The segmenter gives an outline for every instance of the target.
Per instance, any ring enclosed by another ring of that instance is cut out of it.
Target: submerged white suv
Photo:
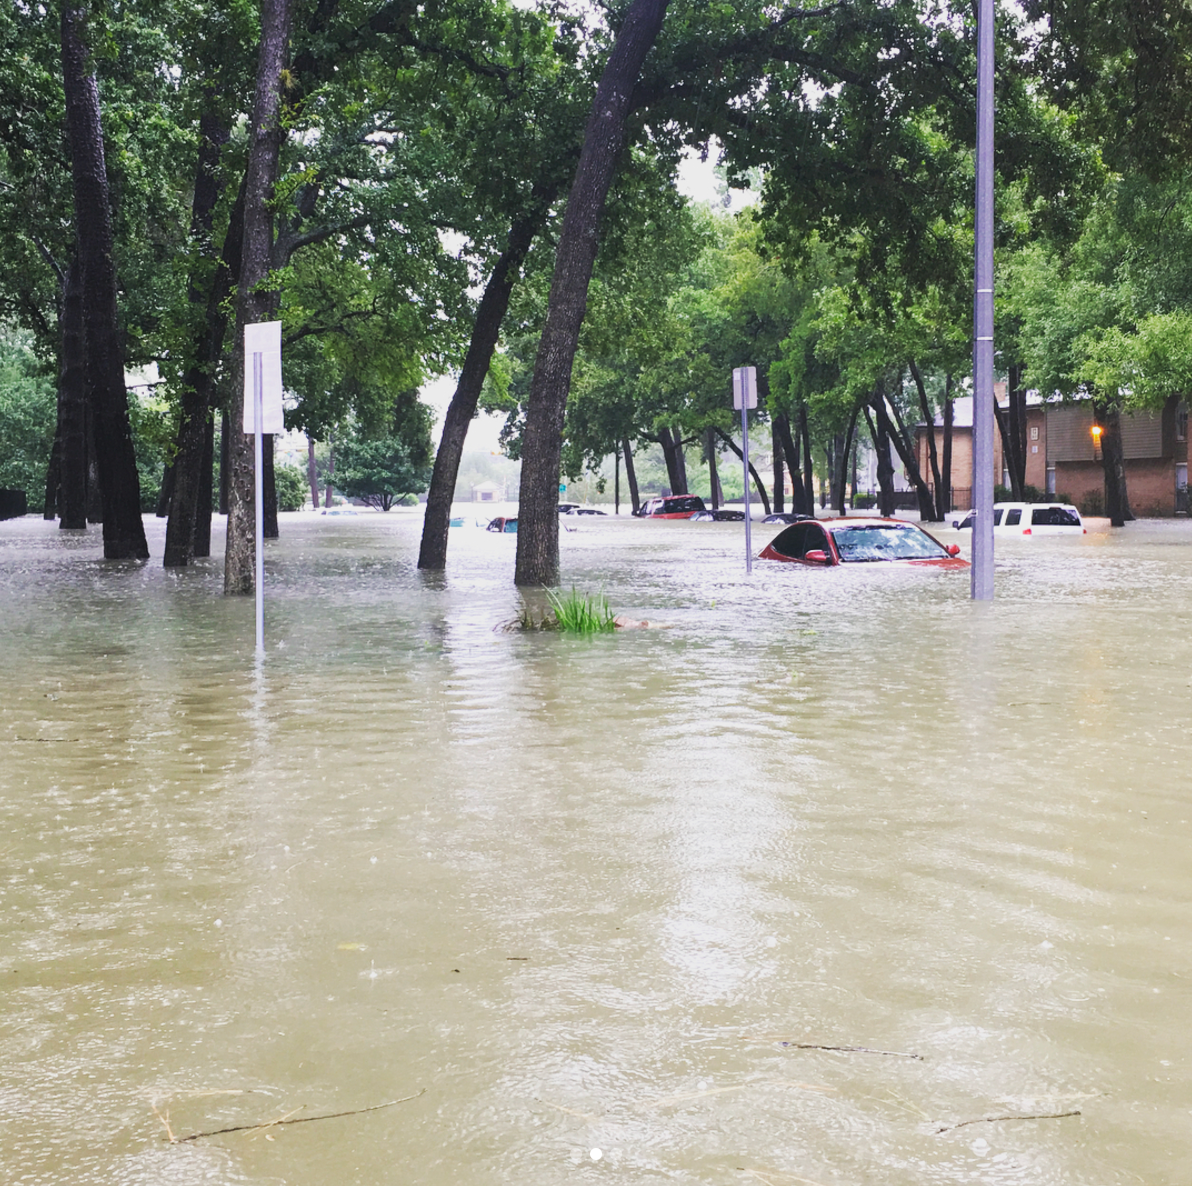
[[[997,536],[1069,535],[1086,533],[1078,510],[1070,504],[1049,503],[1033,504],[1021,502],[1008,502],[994,504],[994,531]],[[958,529],[971,529],[975,512],[970,511],[961,519],[953,520],[952,526]]]

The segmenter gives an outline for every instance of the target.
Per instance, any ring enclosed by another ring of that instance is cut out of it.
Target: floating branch
[[[199,1132],[177,1137],[170,1132],[167,1119],[162,1122],[166,1124],[168,1137],[170,1143],[183,1143],[206,1137],[237,1132],[258,1132],[273,1127],[358,1115],[384,1109],[419,1097],[427,1092],[425,1088],[419,1092],[403,1098],[368,1107],[315,1116],[290,1118],[293,1113],[277,1120],[254,1124],[246,1124]]]
[[[917,1053],[891,1051],[860,1046],[835,1045],[782,1041],[782,1045],[790,1048],[819,1050],[835,1052],[855,1052],[923,1060],[923,1056]]]
[[[937,1135],[976,1123],[1048,1119],[1056,1119],[1082,1115],[1081,1110],[1073,1110],[1059,1113],[1039,1114],[1005,1115],[986,1117],[980,1117],[940,1127],[935,1130]]]

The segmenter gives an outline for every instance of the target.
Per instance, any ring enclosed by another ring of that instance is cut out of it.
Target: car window
[[[804,557],[808,551],[817,550],[823,550],[830,558],[832,554],[826,534],[821,527],[814,525],[809,525],[806,529],[804,545]]]
[[[1015,526],[1020,524],[1022,512],[1022,508],[1011,508],[1006,511],[1005,520],[1005,526]]]
[[[701,499],[697,497],[677,497],[666,500],[665,509],[666,513],[691,512],[701,511],[705,509]]]
[[[788,527],[777,535],[771,543],[771,547],[781,555],[799,559],[803,557],[805,549],[805,541],[809,525],[803,524],[796,524]]]
[[[995,509],[993,513],[993,518],[994,526],[997,527],[1002,525],[1002,520],[1004,512],[1004,509]]]
[[[1035,525],[1070,527],[1081,527],[1079,516],[1061,506],[1033,507],[1032,520]]]
[[[908,559],[933,559],[949,555],[943,546],[922,531],[912,526],[872,526],[838,527],[833,530],[833,539],[842,562],[855,562]]]

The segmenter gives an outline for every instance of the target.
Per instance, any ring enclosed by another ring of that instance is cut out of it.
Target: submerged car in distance
[[[959,558],[959,546],[945,546],[917,525],[893,519],[852,517],[823,520],[805,520],[784,528],[760,553],[760,558],[822,567],[873,562],[894,562],[948,569],[969,568],[969,562]]]
[[[762,520],[763,524],[784,523],[789,524],[814,518],[814,516],[790,512],[775,512],[765,516]]]
[[[507,533],[517,533],[518,525],[518,519],[515,517],[497,517],[490,521],[486,529],[488,532]]]
[[[1004,502],[993,505],[994,536],[1074,535],[1087,533],[1077,508],[1069,504],[1047,503]],[[970,511],[962,518],[953,520],[952,527],[959,529],[971,529],[976,511]]]
[[[671,495],[652,498],[642,506],[641,517],[660,519],[689,519],[695,514],[707,509],[702,499],[698,496],[686,495]]]
[[[690,516],[691,522],[744,522],[746,516],[743,510],[719,508],[715,509],[699,511]]]

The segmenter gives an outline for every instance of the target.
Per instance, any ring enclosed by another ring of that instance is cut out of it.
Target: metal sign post
[[[284,432],[281,369],[281,321],[244,325],[244,346],[245,350],[243,431],[254,433],[255,589],[256,655],[259,660],[264,656],[263,567],[263,434]]]
[[[993,378],[994,348],[993,237],[994,194],[993,162],[994,150],[993,120],[994,40],[994,0],[980,0],[978,7],[978,62],[975,220],[976,224],[973,363],[974,375],[972,505],[974,512],[972,538],[971,599],[978,601],[994,600],[993,463],[994,403]]]
[[[734,408],[741,410],[742,436],[742,450],[744,482],[745,538],[746,562],[747,574],[751,574],[752,566],[750,495],[749,448],[747,410],[757,406],[756,382],[756,367],[751,366],[733,369],[733,382]]]

